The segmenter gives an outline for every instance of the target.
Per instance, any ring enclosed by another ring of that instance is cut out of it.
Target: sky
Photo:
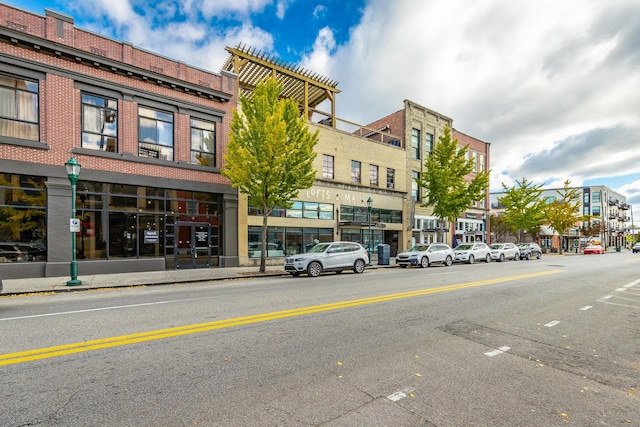
[[[572,186],[605,185],[627,197],[640,224],[640,0],[330,0],[320,1],[298,0],[11,0],[4,2],[43,15],[45,8],[74,17],[76,26],[218,73],[228,55],[224,47],[245,44],[338,82],[335,113],[339,118],[364,125],[403,108],[403,100],[410,100],[453,119],[454,129],[491,144],[491,191],[498,191],[524,178],[547,188],[560,188],[567,179]]]

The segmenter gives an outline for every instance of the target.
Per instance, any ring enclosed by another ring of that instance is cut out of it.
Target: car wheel
[[[518,261],[520,258],[519,253],[518,253],[514,255],[513,259],[514,261]]]
[[[502,262],[506,259],[505,258],[504,254],[500,254],[499,261]]]
[[[341,274],[343,270],[336,270],[335,273],[337,274]]]
[[[447,256],[444,264],[446,265],[444,266],[451,266],[453,263],[452,257],[451,256]]]
[[[404,264],[401,264],[400,266],[401,268],[405,268],[408,266]]]
[[[537,255],[537,259],[541,259],[541,255],[543,254],[539,253]]]
[[[307,271],[308,275],[312,277],[316,277],[320,275],[322,272],[322,267],[320,263],[313,261],[315,262],[310,263],[307,269]]]
[[[485,258],[485,262],[488,263],[492,262],[491,261],[491,255],[489,254],[487,254]]]
[[[364,272],[365,268],[365,264],[363,260],[356,260],[353,269],[354,272],[360,274]]]
[[[470,264],[474,264],[475,260],[474,256],[472,255],[470,255],[468,259],[468,263]]]
[[[420,265],[422,268],[426,268],[429,267],[429,259],[426,257],[422,257]]]
[[[530,260],[531,258],[531,254],[529,253],[527,253],[525,257],[526,260]]]

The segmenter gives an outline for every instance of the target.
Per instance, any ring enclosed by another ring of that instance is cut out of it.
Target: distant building
[[[630,232],[629,223],[631,219],[629,212],[631,206],[627,204],[625,196],[605,186],[573,187],[581,190],[580,210],[579,215],[591,216],[589,220],[581,223],[576,223],[574,227],[561,234],[546,225],[541,225],[539,236],[526,236],[526,241],[537,240],[541,247],[549,251],[558,251],[562,245],[563,251],[573,251],[589,242],[596,242],[606,247],[624,247],[626,243],[626,237]],[[499,202],[499,198],[503,197],[505,192],[491,192],[491,214],[500,214],[504,208]],[[558,191],[563,189],[544,189],[540,197],[546,198],[549,203],[558,197]],[[585,235],[585,231],[590,235]]]

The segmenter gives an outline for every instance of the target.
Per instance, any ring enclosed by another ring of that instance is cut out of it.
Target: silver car
[[[431,244],[418,244],[407,251],[399,253],[396,257],[396,264],[403,268],[404,268],[410,265],[413,266],[420,265],[423,269],[434,263],[441,263],[447,266],[451,265],[455,256],[454,252],[449,245],[441,243],[433,243]]]
[[[328,242],[317,244],[306,253],[298,254],[285,258],[284,269],[292,275],[297,276],[303,273],[307,273],[310,277],[318,277],[322,272],[329,271],[334,271],[339,274],[344,270],[350,269],[357,273],[362,273],[369,262],[369,257],[365,248],[360,244],[353,242]]]
[[[455,255],[455,261],[460,262],[464,262],[472,264],[477,260],[483,260],[488,263],[491,261],[490,249],[485,243],[479,242],[475,242],[471,243],[464,243],[459,245],[454,249]]]
[[[491,253],[491,258],[497,261],[501,262],[507,259],[518,260],[520,259],[520,251],[518,247],[513,243],[496,243],[490,245]]]

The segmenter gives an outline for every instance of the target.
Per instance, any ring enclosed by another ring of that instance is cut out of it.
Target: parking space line
[[[484,353],[485,355],[489,357],[493,357],[504,353],[510,350],[511,348],[507,346],[503,346],[498,349],[488,352]]]
[[[560,322],[560,321],[555,320],[553,321],[552,321],[544,325],[546,327],[553,327],[561,323]]]

